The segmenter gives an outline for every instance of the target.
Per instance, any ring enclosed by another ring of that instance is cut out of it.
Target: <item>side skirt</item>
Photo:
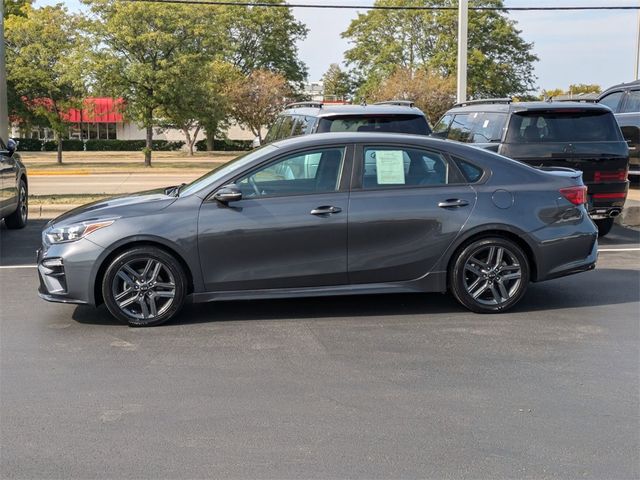
[[[189,297],[192,303],[198,303],[218,301],[267,299],[352,295],[408,293],[446,292],[446,272],[433,272],[423,277],[415,280],[404,282],[396,282],[330,286],[297,288],[222,291],[195,293]]]

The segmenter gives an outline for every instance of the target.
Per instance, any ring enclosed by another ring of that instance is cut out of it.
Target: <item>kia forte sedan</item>
[[[597,229],[585,210],[586,190],[579,171],[557,167],[538,169],[496,154],[459,143],[420,136],[365,133],[327,133],[282,140],[253,151],[213,171],[190,184],[97,202],[66,213],[46,225],[38,255],[39,295],[49,301],[98,305],[104,303],[114,317],[132,326],[152,326],[174,318],[185,302],[405,292],[450,292],[464,307],[479,313],[503,312],[514,306],[524,295],[528,284],[593,269],[597,259]]]

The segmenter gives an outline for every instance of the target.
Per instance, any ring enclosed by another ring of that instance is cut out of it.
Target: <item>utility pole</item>
[[[5,60],[6,59],[5,52],[4,29],[4,1],[0,6],[0,137],[6,143],[8,136],[8,116],[7,93],[7,88]]]
[[[635,58],[635,62],[634,79],[640,79],[639,71],[640,57],[640,10],[638,10],[638,18],[636,46]]]
[[[457,102],[464,102],[467,98],[467,61],[468,15],[468,0],[459,0],[458,25],[458,42],[457,65]]]

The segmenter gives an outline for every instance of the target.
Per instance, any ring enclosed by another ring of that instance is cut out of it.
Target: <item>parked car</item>
[[[609,88],[602,93],[598,98],[598,102],[611,108],[620,127],[623,135],[629,146],[630,158],[629,173],[629,178],[639,182],[640,178],[640,80],[632,82],[619,84]]]
[[[10,138],[6,143],[0,137],[0,221],[4,219],[5,226],[10,229],[19,229],[25,227],[27,223],[28,211],[28,182],[26,169],[16,151],[18,146],[16,142]]]
[[[598,227],[601,236],[606,235],[613,226],[614,218],[620,214],[625,202],[629,184],[627,177],[629,162],[629,151],[611,110],[604,106],[593,103],[561,102],[532,102],[512,103],[510,99],[492,99],[466,102],[455,106],[444,115],[434,128],[433,136],[473,144],[534,166],[562,166],[582,171],[584,181],[588,188],[588,211]]]
[[[98,305],[104,302],[114,317],[133,326],[155,325],[173,318],[187,299],[194,302],[227,300],[403,292],[451,292],[462,305],[476,313],[506,312],[522,298],[530,281],[536,282],[593,269],[597,258],[597,231],[584,206],[586,191],[580,172],[562,168],[537,169],[496,154],[456,143],[415,135],[341,133],[312,135],[279,141],[250,152],[186,185],[97,202],[68,212],[46,225],[37,257],[41,297],[49,301]],[[315,170],[304,169],[307,155],[318,155],[320,160]]]
[[[267,133],[264,143],[268,143],[290,137],[315,133],[340,132],[383,132],[428,135],[431,131],[424,113],[413,105],[412,101],[394,100],[367,105],[328,104],[320,102],[299,102],[288,105],[284,111],[280,114]],[[253,146],[258,146],[256,141]]]

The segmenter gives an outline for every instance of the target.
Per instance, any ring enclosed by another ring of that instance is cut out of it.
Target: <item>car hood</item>
[[[123,196],[115,197],[90,203],[73,209],[54,219],[46,225],[62,225],[108,217],[118,217],[122,218],[146,215],[164,209],[176,201],[177,197],[165,194],[164,188]]]

